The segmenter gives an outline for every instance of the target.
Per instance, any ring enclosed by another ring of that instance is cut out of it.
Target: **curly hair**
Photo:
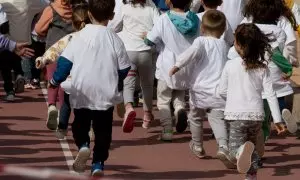
[[[241,49],[242,53],[242,57],[244,61],[246,68],[246,70],[251,70],[261,68],[267,68],[267,65],[270,59],[267,59],[266,53],[272,54],[271,46],[269,43],[273,41],[268,36],[270,35],[265,35],[255,24],[251,23],[246,23],[248,24],[242,24],[238,26],[235,32],[235,42]]]
[[[287,18],[292,24],[295,30],[296,28],[296,21],[294,16],[290,9],[287,7],[283,0],[250,0],[246,5],[244,9],[244,16],[248,18],[252,18],[253,19],[253,23],[266,24],[276,24],[279,20],[279,18],[283,16]]]

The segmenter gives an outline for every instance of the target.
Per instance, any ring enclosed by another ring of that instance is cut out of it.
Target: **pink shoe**
[[[125,114],[123,123],[122,128],[123,126],[123,132],[126,133],[131,133],[133,131],[135,118],[136,118],[136,113],[133,108],[128,108],[127,110],[126,108],[126,112]]]
[[[150,112],[145,112],[144,115],[142,127],[145,129],[148,129],[150,125],[151,121],[155,120],[154,119],[154,117],[152,113]]]

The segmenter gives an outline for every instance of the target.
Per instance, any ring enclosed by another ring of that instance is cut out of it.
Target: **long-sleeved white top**
[[[262,93],[266,97],[275,123],[282,122],[281,115],[278,102],[275,91],[273,90],[272,81],[270,77],[270,73],[268,69],[263,69],[263,68],[254,70],[246,71],[244,64],[244,62],[241,57],[237,58],[229,61],[228,60],[224,68],[218,88],[216,90],[216,94],[224,98],[226,98],[225,117],[226,120],[244,120],[263,121],[264,117],[264,108],[263,104]]]
[[[175,66],[181,68],[188,66],[192,72],[190,77],[186,77],[190,80],[190,102],[193,106],[204,109],[225,109],[225,103],[224,99],[215,96],[215,90],[218,84],[224,67],[227,60],[227,55],[229,48],[228,44],[222,39],[218,39],[213,37],[201,36],[196,38],[194,42],[190,48],[189,48],[177,58]]]

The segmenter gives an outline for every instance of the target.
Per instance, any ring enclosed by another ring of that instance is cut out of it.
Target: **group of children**
[[[133,131],[136,114],[133,103],[137,82],[142,89],[144,117],[142,127],[146,129],[150,127],[154,117],[152,113],[154,85],[157,78],[157,104],[160,114],[159,118],[162,126],[161,141],[173,141],[173,114],[175,118],[176,132],[183,133],[189,125],[191,134],[190,149],[199,159],[206,156],[203,139],[203,122],[207,117],[218,145],[217,156],[228,169],[236,169],[241,173],[245,173],[247,180],[255,180],[257,171],[261,166],[261,158],[264,152],[264,144],[270,135],[270,122],[272,118],[278,134],[288,132],[295,133],[298,128],[295,120],[285,103],[285,97],[294,93],[289,81],[293,68],[299,66],[296,51],[296,36],[295,31],[299,30],[299,22],[298,6],[290,0],[233,0],[229,1],[215,0],[196,0],[192,1],[174,0],[159,1],[141,0],[122,1],[102,0],[54,0],[41,13],[34,24],[33,39],[36,43],[45,43],[46,52],[38,54],[35,63],[37,69],[47,68],[48,88],[48,112],[47,127],[51,130],[55,130],[58,138],[63,139],[66,135],[72,108],[75,116],[72,126],[73,137],[79,150],[73,165],[74,171],[83,172],[91,153],[89,132],[92,127],[95,138],[91,173],[94,177],[103,175],[104,163],[108,158],[110,145],[112,140],[112,124],[114,107],[117,106],[118,113],[123,119],[123,132],[128,133]],[[187,114],[185,97],[188,91],[190,111]],[[57,97],[60,103],[60,112],[56,105]],[[200,13],[200,5],[205,11]]]

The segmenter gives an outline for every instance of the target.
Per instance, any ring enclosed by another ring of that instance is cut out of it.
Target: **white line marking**
[[[70,172],[72,173],[79,174],[74,171],[72,166],[73,166],[74,159],[71,151],[70,150],[69,143],[68,145],[67,139],[62,139],[64,140],[59,140],[60,144],[61,147],[67,164]],[[45,100],[48,108],[48,92],[45,86],[46,85],[41,85],[41,89],[45,99]]]

